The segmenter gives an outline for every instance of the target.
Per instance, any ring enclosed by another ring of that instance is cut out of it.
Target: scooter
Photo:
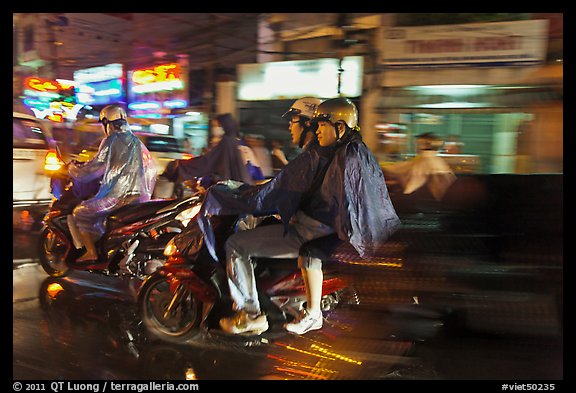
[[[71,270],[86,270],[107,275],[118,276],[126,275],[143,279],[164,263],[163,250],[169,240],[184,229],[192,217],[200,210],[201,198],[197,193],[185,199],[160,199],[124,206],[112,212],[106,219],[106,230],[103,236],[96,242],[99,258],[93,265],[79,265],[74,262],[83,252],[83,247],[75,245],[74,236],[68,223],[74,208],[89,192],[74,194],[74,188],[80,184],[69,182],[59,199],[54,199],[43,220],[43,227],[40,233],[38,245],[38,252],[41,265],[47,274],[53,277],[67,276]],[[94,188],[89,185],[82,185],[87,189]]]
[[[146,278],[138,293],[138,306],[141,318],[148,332],[155,337],[172,343],[183,343],[199,337],[207,338],[225,335],[218,326],[219,319],[229,314],[232,306],[226,275],[224,243],[226,238],[244,225],[247,218],[254,220],[252,216],[245,217],[231,216],[213,216],[209,218],[214,231],[219,263],[213,259],[205,244],[198,220],[192,220],[184,232],[173,237],[168,243],[165,250],[167,258],[165,264]],[[272,326],[266,334],[274,334],[274,326],[279,326],[297,317],[305,306],[306,298],[305,286],[296,259],[254,258],[256,282],[259,290],[261,306]],[[342,302],[353,301],[354,293],[343,276],[335,268],[337,264],[323,266],[324,276],[321,306],[324,314],[328,313]],[[263,225],[278,222],[274,216],[257,219]]]

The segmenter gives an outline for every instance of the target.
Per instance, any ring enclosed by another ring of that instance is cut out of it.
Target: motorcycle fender
[[[322,285],[322,296],[341,290],[347,287],[347,282],[342,279],[338,277],[333,277],[331,278],[325,278]]]
[[[56,225],[51,225],[47,223],[45,223],[42,228],[42,232],[43,231],[50,229],[51,230],[59,236],[65,243],[68,248],[64,257],[65,261],[66,259],[67,261],[71,254],[72,247],[74,247],[74,246],[68,234]]]
[[[184,284],[189,291],[197,298],[203,302],[215,302],[218,297],[218,292],[211,284],[204,281],[190,269],[186,269],[175,267],[169,267],[163,266],[157,271],[161,274],[165,275],[169,282],[171,293],[175,293],[180,284]]]

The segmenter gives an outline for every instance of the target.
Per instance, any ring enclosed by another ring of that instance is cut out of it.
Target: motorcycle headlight
[[[170,257],[175,255],[178,254],[178,250],[174,240],[174,238],[172,238],[166,245],[163,253],[164,255],[165,256]]]
[[[175,219],[180,221],[181,222],[185,228],[191,220],[198,214],[201,208],[201,205],[196,205],[183,211],[176,216]]]

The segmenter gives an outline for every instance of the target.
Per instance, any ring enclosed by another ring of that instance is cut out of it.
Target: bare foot
[[[98,260],[98,259],[97,255],[93,255],[86,253],[76,259],[76,262],[82,263],[89,262],[94,262]]]

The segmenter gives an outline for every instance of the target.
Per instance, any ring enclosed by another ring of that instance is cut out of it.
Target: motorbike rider
[[[270,225],[234,234],[226,243],[228,281],[235,308],[240,309],[235,316],[221,319],[220,324],[223,330],[230,333],[261,332],[268,328],[266,316],[261,314],[251,257],[294,258],[294,248],[314,239],[337,233],[339,238],[350,242],[362,257],[367,256],[397,228],[399,221],[389,198],[383,176],[377,161],[364,144],[357,130],[359,112],[349,99],[339,98],[322,102],[315,111],[323,129],[317,129],[318,140],[310,143],[303,153],[285,167],[271,182],[256,190],[240,187],[232,196],[229,190],[213,187],[208,193],[204,208],[207,214],[221,214],[240,213],[249,206],[256,213],[264,212],[271,207],[277,208],[286,226],[284,233],[281,228]],[[306,312],[293,322],[286,325],[287,330],[300,334],[322,327],[320,303],[323,276],[321,268],[321,261],[317,258],[299,258],[299,266],[302,270],[308,299]],[[321,167],[310,165],[306,167],[292,165],[301,158],[312,152],[323,152],[325,159]],[[209,222],[200,216],[200,226],[209,226]],[[375,224],[377,228],[363,227],[367,224]],[[213,241],[207,236],[208,244]]]
[[[260,176],[256,179],[251,175],[250,167],[246,161],[243,153],[247,150],[251,151],[248,147],[241,144],[239,128],[231,113],[218,114],[214,119],[213,133],[215,144],[204,154],[187,160],[179,159],[170,162],[161,176],[178,185],[187,180],[197,178],[201,179],[202,185],[206,188],[212,184],[222,180],[231,180],[240,181],[249,184],[254,184],[256,180],[261,180]]]
[[[318,185],[332,156],[333,148],[320,146],[314,138],[314,126],[310,119],[321,100],[309,96],[296,101],[283,116],[291,118],[289,128],[294,142],[303,147],[303,151],[286,165],[278,174],[267,183],[253,186],[242,184],[236,188],[223,184],[217,184],[210,188],[205,198],[202,212],[199,216],[199,223],[205,234],[205,241],[214,258],[218,259],[213,246],[214,242],[208,215],[244,214],[264,215],[278,213],[282,220],[282,224],[273,224],[237,232],[228,238],[225,245],[228,280],[230,291],[236,312],[235,316],[221,319],[220,326],[226,332],[235,334],[249,332],[260,333],[268,329],[268,321],[261,311],[252,263],[252,257],[287,258],[297,258],[300,245],[306,241],[332,233],[333,230],[298,208],[313,196],[309,191]]]
[[[156,179],[156,168],[151,155],[147,148],[131,130],[127,118],[124,108],[116,103],[105,107],[101,110],[99,118],[106,136],[102,141],[96,154],[92,159],[84,163],[71,162],[68,170],[73,179],[83,182],[102,177],[98,192],[93,197],[82,202],[73,209],[73,220],[69,220],[72,233],[78,232],[82,243],[86,249],[85,253],[76,260],[77,264],[92,265],[99,257],[94,243],[104,234],[104,221],[107,215],[122,206],[150,200]]]

